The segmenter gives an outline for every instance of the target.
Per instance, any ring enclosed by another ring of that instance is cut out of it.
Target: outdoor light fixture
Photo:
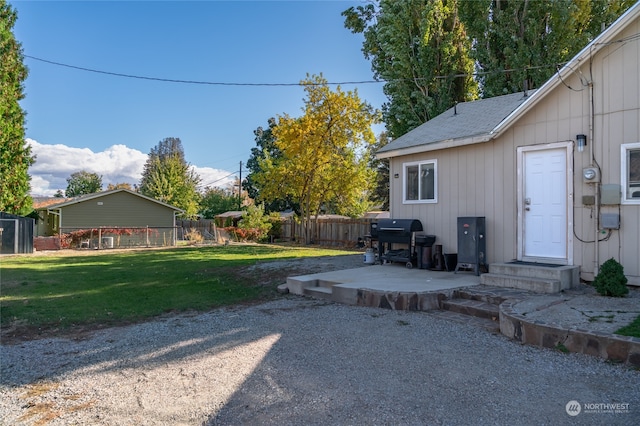
[[[576,137],[578,150],[579,152],[583,152],[584,150],[584,148],[587,144],[587,136],[583,134],[577,134]]]

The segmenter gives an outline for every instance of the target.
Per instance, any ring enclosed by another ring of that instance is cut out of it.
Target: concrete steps
[[[480,275],[480,283],[484,285],[512,288],[540,293],[556,293],[579,285],[579,266],[573,266],[555,265],[524,263],[497,263],[489,265],[489,273]]]
[[[332,289],[329,287],[323,287],[317,286],[315,287],[308,287],[304,288],[303,293],[305,296],[309,296],[317,299],[328,300],[333,300],[332,295]]]
[[[531,292],[510,288],[481,285],[477,286],[457,289],[452,293],[450,298],[443,299],[440,303],[440,310],[432,314],[438,317],[460,323],[472,325],[480,327],[492,332],[500,332],[500,304],[507,300],[515,300],[522,299],[527,296]]]
[[[442,309],[445,310],[471,316],[488,319],[494,321],[498,321],[499,317],[499,306],[496,304],[489,303],[478,300],[466,299],[457,299],[446,300],[442,302]]]

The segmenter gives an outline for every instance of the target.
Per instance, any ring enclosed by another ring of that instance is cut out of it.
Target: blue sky
[[[172,83],[106,75],[42,62],[31,57],[84,68],[137,76],[219,83],[256,84],[296,84],[308,74],[322,74],[330,82],[372,81],[371,65],[361,53],[362,37],[346,30],[341,12],[360,1],[209,1],[187,2],[143,1],[134,2],[56,1],[9,1],[19,14],[14,33],[22,45],[29,76],[25,83],[26,98],[21,103],[27,114],[26,135],[38,159],[31,170],[33,195],[49,195],[67,186],[66,178],[76,171],[85,170],[103,175],[103,184],[122,182],[136,183],[149,150],[165,137],[180,137],[187,160],[201,176],[204,184],[229,182],[220,178],[239,170],[239,161],[246,162],[255,143],[253,132],[259,126],[266,127],[268,118],[285,114],[300,116],[305,94],[300,86],[257,86]],[[341,84],[342,91],[358,89],[359,97],[379,109],[385,100],[381,83],[367,84]]]

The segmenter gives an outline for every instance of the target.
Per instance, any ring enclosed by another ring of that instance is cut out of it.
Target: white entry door
[[[519,242],[518,259],[523,260],[568,264],[570,260],[568,247],[571,239],[569,234],[571,221],[569,216],[570,196],[572,189],[568,163],[569,149],[564,146],[557,146],[551,147],[524,147],[519,150],[520,179],[519,186]]]

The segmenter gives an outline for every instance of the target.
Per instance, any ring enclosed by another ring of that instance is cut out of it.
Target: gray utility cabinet
[[[457,217],[457,237],[458,245],[457,264],[455,270],[456,274],[461,268],[473,268],[476,275],[479,275],[481,266],[487,270],[486,257],[486,246],[485,217]]]

